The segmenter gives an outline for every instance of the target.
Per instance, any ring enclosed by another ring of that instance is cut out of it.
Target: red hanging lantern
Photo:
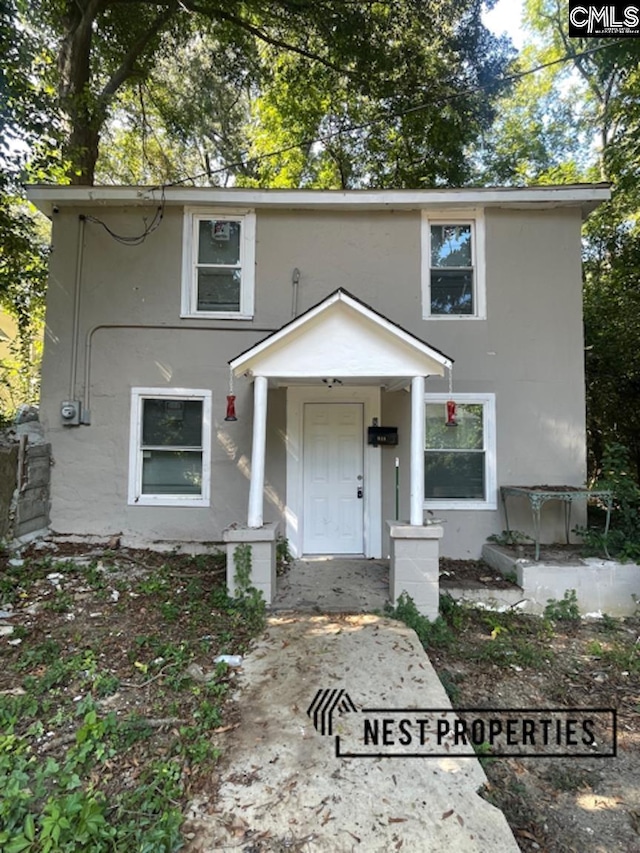
[[[446,403],[446,426],[450,427],[454,427],[458,425],[456,417],[456,403],[452,400],[448,400]]]
[[[235,409],[235,395],[229,394],[226,398],[227,403],[226,406],[226,412],[225,421],[237,421]]]

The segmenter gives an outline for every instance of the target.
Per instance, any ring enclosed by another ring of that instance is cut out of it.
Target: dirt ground
[[[538,617],[499,617],[470,611],[458,631],[456,643],[429,651],[429,657],[448,690],[455,708],[496,706],[511,708],[612,708],[617,710],[617,758],[503,759],[483,761],[490,783],[485,795],[492,802],[502,808],[523,851],[545,851],[555,853],[640,853],[640,651],[638,646],[639,620],[544,624]],[[491,637],[497,625],[504,629]]]
[[[243,653],[253,641],[246,617],[222,605],[224,566],[216,559],[117,550],[117,542],[93,547],[80,568],[65,561],[88,550],[77,545],[59,546],[54,552],[32,549],[12,564],[10,554],[0,557],[0,686],[0,712],[11,703],[20,704],[20,714],[11,719],[17,735],[28,740],[29,748],[41,761],[50,757],[62,762],[81,722],[74,708],[91,699],[98,710],[128,724],[127,739],[91,779],[113,803],[122,794],[131,795],[145,783],[145,768],[158,761],[180,767],[181,793],[171,800],[178,809],[210,787],[217,749],[232,755],[234,730],[241,718],[230,696],[236,676],[232,670],[219,674],[208,694],[199,679],[213,668],[215,655]],[[456,708],[468,706],[614,708],[618,711],[618,757],[609,759],[483,759],[490,785],[484,795],[503,810],[522,850],[559,853],[640,853],[640,619],[550,622],[513,613],[495,614],[449,606],[444,629],[435,634],[427,652]],[[501,583],[485,565],[442,561],[453,582]],[[249,841],[238,834],[236,849],[250,850]]]

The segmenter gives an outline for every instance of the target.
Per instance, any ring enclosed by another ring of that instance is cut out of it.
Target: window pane
[[[431,314],[438,315],[455,314],[466,315],[474,313],[473,296],[473,270],[439,270],[432,269],[430,286]]]
[[[205,264],[222,264],[231,265],[238,264],[240,259],[240,234],[241,226],[240,222],[224,220],[200,220],[198,224],[199,233],[198,248],[198,263]]]
[[[143,409],[142,440],[143,446],[149,446],[198,447],[202,446],[202,400],[197,400],[143,399]]]
[[[485,453],[481,451],[462,452],[428,451],[425,455],[425,499],[458,499],[485,500],[484,472],[485,468]]]
[[[446,403],[426,403],[426,441],[425,446],[427,450],[449,449],[462,450],[484,450],[483,411],[483,404],[457,404],[456,411],[457,427],[446,426]]]
[[[431,225],[431,267],[472,267],[471,241],[471,224],[453,225]]]
[[[240,290],[241,274],[240,270],[230,270],[222,268],[199,268],[198,273],[198,288],[197,311],[221,311],[240,312]]]
[[[142,479],[142,494],[170,495],[200,495],[202,487],[202,453],[198,451],[171,451],[143,450]]]

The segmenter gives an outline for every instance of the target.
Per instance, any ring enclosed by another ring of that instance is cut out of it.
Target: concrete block
[[[37,531],[41,533],[46,533],[48,530],[48,525],[49,521],[48,516],[45,518],[38,516],[28,520],[14,523],[14,535],[17,540],[32,532]]]
[[[29,463],[27,474],[29,487],[35,487],[48,486],[50,482],[50,467],[48,459],[39,459],[34,462]]]
[[[390,597],[395,605],[402,592],[406,592],[413,600],[419,612],[432,620],[437,618],[439,605],[439,540],[443,534],[442,526],[436,525],[413,526],[396,522],[387,522],[390,538]]]
[[[49,461],[51,450],[51,444],[28,444],[27,449],[27,459],[29,464],[34,459],[45,458]]]
[[[278,524],[269,523],[260,528],[233,527],[223,531],[223,539],[227,545],[227,585],[230,596],[235,594],[235,552],[238,546],[248,544],[252,550],[251,582],[254,587],[262,592],[266,604],[271,604],[275,594],[276,584],[276,545],[278,529]]]
[[[47,526],[48,522],[50,505],[48,500],[26,498],[28,499],[19,499],[16,510],[16,521],[17,525],[21,525],[26,521],[37,518],[41,520],[41,527]]]
[[[615,617],[632,616],[637,608],[632,595],[640,595],[640,566],[629,563],[622,564],[614,561],[591,558],[579,559],[570,564],[560,564],[530,561],[525,559],[516,559],[495,546],[489,544],[483,548],[483,556],[487,563],[505,574],[514,573],[526,599],[525,611],[541,615],[550,600],[561,601],[569,590],[575,590],[580,614],[595,616],[605,613]]]

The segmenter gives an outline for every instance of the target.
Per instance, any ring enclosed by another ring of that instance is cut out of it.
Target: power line
[[[409,107],[391,115],[381,115],[362,123],[335,130],[311,139],[304,139],[275,150],[236,161],[219,168],[205,171],[157,186],[157,189],[175,186],[225,172],[251,164],[255,164],[300,148],[327,142],[337,137],[363,130],[388,120],[395,119],[464,97],[494,88],[498,89],[545,69],[566,62],[581,58],[603,50],[623,44],[625,40],[621,39],[603,45],[599,45],[577,53],[566,54],[559,58],[520,72],[516,72],[501,79],[444,96],[438,101],[432,101]]]

